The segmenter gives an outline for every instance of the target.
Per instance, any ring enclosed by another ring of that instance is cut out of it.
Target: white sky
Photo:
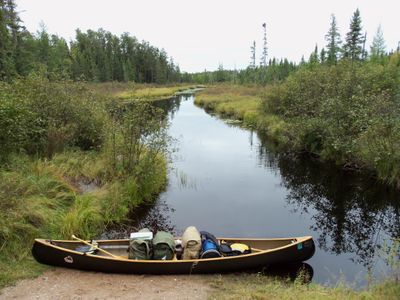
[[[164,49],[180,66],[181,70],[190,72],[216,69],[221,62],[226,69],[245,68],[250,60],[250,45],[254,39],[257,44],[257,60],[260,56],[262,40],[262,23],[267,22],[268,57],[285,57],[298,62],[303,54],[307,58],[317,43],[320,49],[326,44],[324,37],[329,28],[330,16],[334,12],[343,39],[349,27],[350,19],[357,6],[360,10],[363,28],[368,33],[367,42],[368,47],[380,23],[388,50],[395,49],[400,38],[400,1],[392,0],[305,0],[301,1],[291,0],[248,0],[244,1],[226,0],[139,0],[70,0],[66,1],[44,0],[16,0],[20,14],[28,30],[34,32],[39,28],[39,24],[42,20],[50,33],[55,33],[69,40],[75,37],[75,28],[85,30],[102,28],[118,35],[126,31],[140,39],[148,41],[153,45]]]

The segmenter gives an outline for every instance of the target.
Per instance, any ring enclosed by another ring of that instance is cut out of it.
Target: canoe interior
[[[249,239],[227,238],[219,238],[220,241],[225,241],[229,243],[243,243],[249,245],[253,249],[254,249],[253,253],[262,250],[270,250],[283,247],[298,242],[302,240],[302,238],[272,239]],[[129,240],[96,240],[101,248],[111,253],[111,254],[125,258],[128,258],[128,250]],[[78,241],[60,241],[54,240],[50,243],[59,247],[71,250],[75,250],[78,246],[83,246],[84,244]],[[104,256],[108,256],[102,252],[98,251],[95,255]]]

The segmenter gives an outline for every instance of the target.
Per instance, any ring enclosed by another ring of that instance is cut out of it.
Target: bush
[[[344,60],[333,66],[323,65],[317,65],[312,68],[303,67],[296,73],[291,75],[283,84],[274,86],[267,90],[263,97],[261,109],[264,115],[275,115],[283,119],[287,124],[287,129],[285,133],[289,138],[292,147],[296,145],[307,151],[320,155],[325,159],[334,160],[338,163],[362,167],[367,167],[377,171],[380,178],[392,182],[396,181],[400,182],[400,170],[396,150],[400,142],[400,137],[395,131],[400,125],[400,60],[400,54],[393,54],[387,64],[383,65],[371,62],[352,62]]]
[[[0,140],[4,146],[1,150],[0,157],[6,158],[10,153],[23,151],[32,154],[50,157],[67,147],[75,146],[84,150],[95,149],[101,146],[103,139],[103,128],[107,120],[107,115],[100,97],[89,90],[81,84],[68,82],[59,83],[55,82],[50,82],[46,79],[39,77],[32,77],[22,80],[17,80],[9,84],[3,83],[0,90]]]

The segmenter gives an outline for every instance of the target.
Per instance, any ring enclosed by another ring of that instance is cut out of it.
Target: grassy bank
[[[282,118],[278,116],[270,114],[263,114],[261,110],[262,98],[268,88],[257,86],[247,86],[223,84],[211,86],[196,95],[195,104],[217,114],[223,118],[232,118],[242,121],[244,126],[266,132],[272,138],[282,146],[286,144],[287,140],[287,136],[285,135],[286,125]]]
[[[107,94],[111,97],[118,99],[129,100],[133,99],[136,100],[153,100],[168,99],[172,97],[176,94],[183,91],[196,88],[201,86],[184,84],[164,85],[144,84],[122,83],[113,83],[93,84],[93,83],[89,85],[95,91]]]
[[[354,290],[341,285],[330,288],[315,284],[304,284],[301,279],[297,279],[293,282],[270,277],[257,275],[224,275],[214,279],[211,286],[215,289],[209,299],[393,299],[397,299],[400,295],[400,286],[398,282],[390,280],[384,282],[359,291]]]
[[[112,97],[105,97],[86,85],[67,82],[52,83],[42,78],[32,78],[2,85],[0,95],[0,110],[1,120],[0,139],[2,143],[0,158],[0,288],[19,279],[35,276],[46,268],[34,261],[29,252],[35,237],[56,238],[70,238],[72,233],[84,238],[92,238],[113,224],[126,221],[128,213],[144,203],[152,203],[165,187],[167,179],[167,168],[165,156],[168,140],[166,133],[167,124],[163,112],[140,102],[135,106],[125,107]]]

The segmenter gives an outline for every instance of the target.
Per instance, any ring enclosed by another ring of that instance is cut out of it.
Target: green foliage
[[[398,133],[399,124],[399,85],[400,81],[399,64],[399,54],[394,54],[387,65],[372,63],[351,63],[344,60],[333,66],[317,65],[312,68],[304,67],[288,78],[286,82],[281,85],[273,87],[265,94],[261,107],[265,115],[272,114],[280,116],[288,125],[289,145],[295,149],[303,149],[320,155],[324,158],[336,161],[341,164],[370,168],[377,171],[379,178],[392,182],[399,182],[399,158],[397,154],[400,140]]]
[[[140,101],[136,101],[125,104],[112,103],[110,110],[112,115],[112,120],[109,130],[110,134],[109,147],[111,154],[112,165],[114,166],[115,172],[127,175],[133,174],[138,178],[146,176],[151,169],[149,169],[156,161],[159,155],[164,154],[167,150],[168,140],[166,119],[162,110],[157,108],[146,102]]]
[[[3,159],[11,152],[24,152],[50,157],[56,152],[68,147],[75,146],[85,150],[98,148],[101,144],[103,139],[103,128],[107,119],[107,116],[99,97],[95,98],[95,94],[81,84],[74,84],[50,82],[40,77],[33,76],[23,80],[16,80],[9,84],[3,84],[0,93],[0,113],[1,117],[0,136],[3,146],[0,154]]]

